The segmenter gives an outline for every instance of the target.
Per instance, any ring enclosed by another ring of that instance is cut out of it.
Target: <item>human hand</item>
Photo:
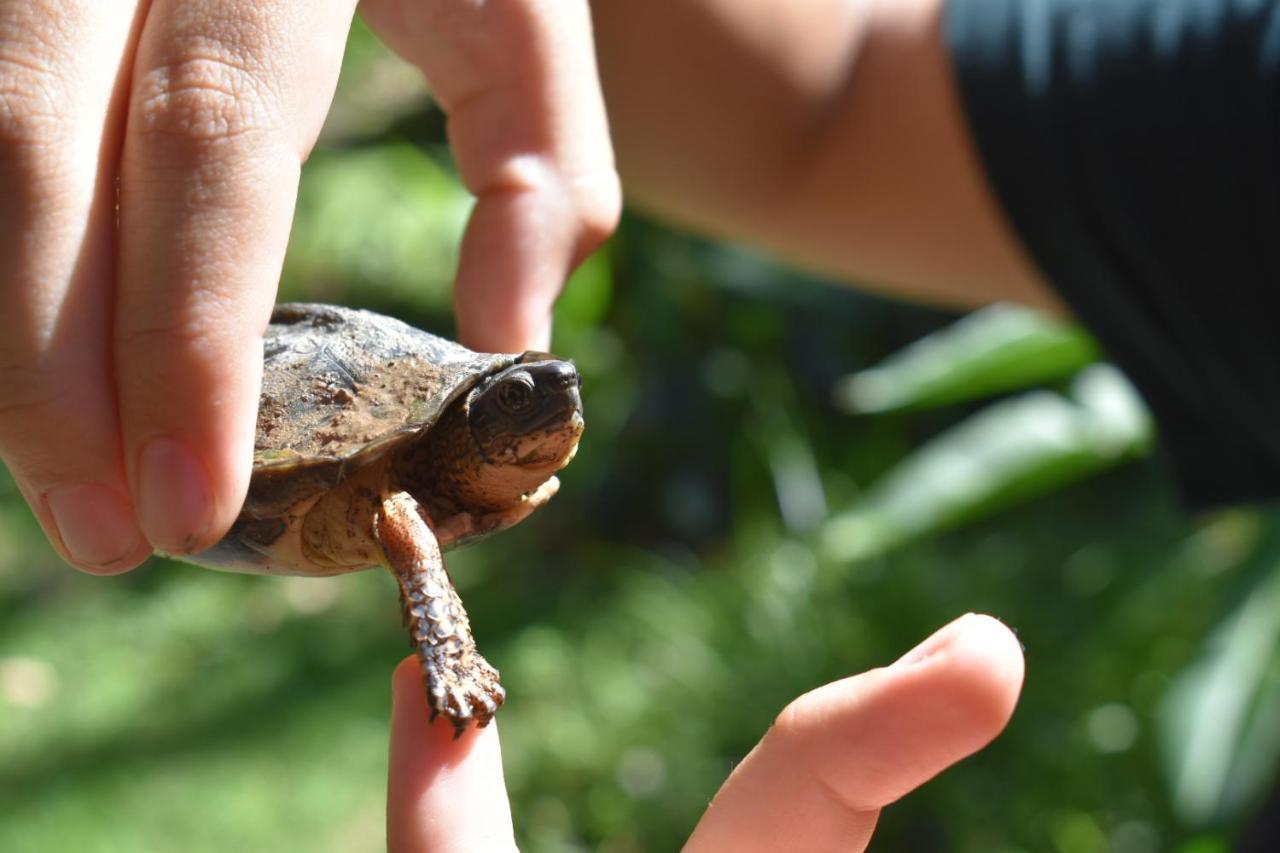
[[[880,809],[989,743],[1005,726],[1014,708],[1024,675],[1020,644],[1008,629],[991,617],[968,615],[949,623],[894,664],[821,687],[790,703],[754,750],[733,771],[691,836],[685,851],[843,851],[864,849],[870,840]],[[394,673],[388,801],[388,849],[394,853],[440,850],[515,850],[496,727],[469,731],[455,742],[451,726],[426,726],[427,712],[416,660],[409,657]]]
[[[301,164],[315,142],[331,99],[356,0],[0,0],[0,336],[0,452],[59,554],[81,569],[106,574],[133,568],[153,550],[190,554],[214,543],[234,519],[246,493],[261,371],[261,346],[286,245]],[[474,347],[515,350],[544,344],[550,302],[570,269],[614,227],[620,202],[593,60],[586,0],[546,4],[530,0],[367,0],[365,16],[390,44],[424,71],[445,110],[462,177],[479,198],[463,245],[458,294],[461,336]],[[499,286],[516,295],[509,303],[485,305]]]

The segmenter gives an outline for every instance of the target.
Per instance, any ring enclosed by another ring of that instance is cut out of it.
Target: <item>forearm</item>
[[[976,304],[1004,297],[1047,306],[1056,304],[1004,223],[972,150],[939,31],[941,0],[878,3],[830,0],[652,0],[645,4],[598,0],[593,3],[600,62],[620,166],[629,196],[639,205],[709,233],[755,242],[802,266],[901,295],[955,304]]]
[[[775,196],[785,178],[777,167],[793,158],[798,142],[813,133],[839,95],[846,69],[859,39],[862,4],[831,0],[786,3],[775,0],[651,0],[645,4],[616,0],[594,0],[593,11],[602,77],[606,86],[611,124],[635,199],[681,217],[718,223]]]

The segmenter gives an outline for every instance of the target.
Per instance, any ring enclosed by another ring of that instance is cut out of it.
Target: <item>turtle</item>
[[[573,458],[583,429],[580,374],[573,363],[545,353],[483,354],[374,312],[329,305],[290,303],[275,306],[264,340],[264,366],[252,472],[246,500],[229,532],[210,548],[183,559],[213,568],[262,574],[327,576],[384,566],[399,583],[404,622],[423,673],[431,721],[444,715],[459,737],[471,723],[485,727],[506,698],[497,672],[477,650],[467,614],[444,565],[442,551],[513,525],[547,502],[560,487],[555,474]]]

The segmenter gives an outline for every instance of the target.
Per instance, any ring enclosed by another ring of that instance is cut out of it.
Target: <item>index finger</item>
[[[686,851],[764,851],[786,849],[813,851],[864,850],[881,809],[996,738],[1011,716],[1022,683],[1023,662],[1019,644],[1010,631],[993,618],[968,615],[948,624],[895,664],[818,688],[794,701],[724,785],[687,844]]]
[[[365,0],[360,9],[368,22],[396,51],[423,70],[448,121],[448,132],[464,184],[478,197],[462,245],[455,296],[461,339],[473,348],[495,352],[548,348],[551,306],[571,270],[613,232],[619,217],[621,198],[596,67],[587,0],[547,3],[530,0],[492,0],[488,2]]]
[[[419,851],[494,851],[515,850],[510,809],[504,782],[496,723],[481,729],[469,728],[455,741],[453,727],[447,724],[431,725],[421,674],[415,656],[404,659],[393,674],[393,701],[388,789],[387,842],[389,853],[415,853]]]

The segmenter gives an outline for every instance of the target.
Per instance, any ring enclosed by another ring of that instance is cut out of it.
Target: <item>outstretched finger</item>
[[[461,3],[450,0],[363,0],[362,15],[396,51],[423,70],[448,120],[449,135],[463,181],[478,198],[462,246],[455,298],[461,339],[473,348],[495,352],[548,348],[552,305],[570,271],[614,231],[620,213],[621,196],[596,69],[587,0],[551,3],[523,0]]]
[[[498,853],[515,850],[510,809],[503,777],[498,732],[494,723],[483,729],[470,728],[455,741],[453,726],[442,719],[428,725],[430,712],[426,704],[422,678],[416,657],[403,660],[393,675],[393,701],[388,791],[387,840],[389,853],[423,853],[441,851]]]
[[[776,724],[726,782],[692,836],[685,851],[862,850],[870,839],[880,809],[989,743],[1006,726],[1022,684],[1023,664],[1020,646],[1009,630],[991,617],[968,615],[948,624],[895,664],[821,687],[795,700],[779,717]]]

